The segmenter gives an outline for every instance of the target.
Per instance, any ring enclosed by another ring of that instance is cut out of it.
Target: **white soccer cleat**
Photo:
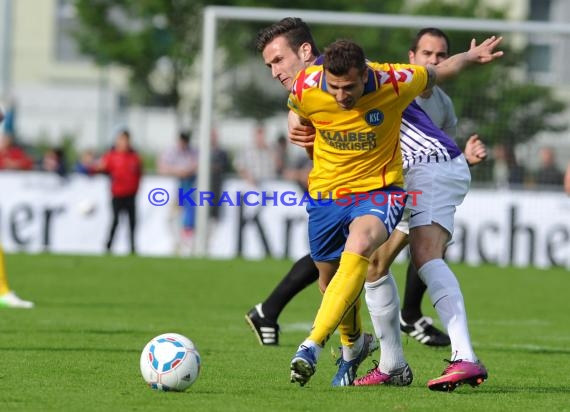
[[[11,308],[15,308],[30,309],[34,307],[34,302],[24,300],[19,297],[12,291],[9,292],[4,294],[0,296],[0,307]]]

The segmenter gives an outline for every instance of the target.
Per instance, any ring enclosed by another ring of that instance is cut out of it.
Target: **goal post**
[[[212,130],[216,36],[218,22],[222,20],[235,20],[253,22],[275,22],[286,17],[298,17],[310,24],[319,24],[368,27],[418,29],[424,27],[437,27],[444,30],[469,31],[481,31],[495,33],[513,33],[542,34],[570,36],[570,24],[559,22],[516,21],[407,15],[341,12],[315,10],[281,9],[244,7],[209,6],[204,8],[203,17],[199,128],[199,158],[197,188],[199,193],[208,191],[210,187],[210,162],[211,151],[210,143]],[[195,255],[203,257],[208,256],[209,211],[207,206],[197,207],[195,242]]]

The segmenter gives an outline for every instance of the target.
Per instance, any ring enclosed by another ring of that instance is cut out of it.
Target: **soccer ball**
[[[96,212],[97,206],[95,202],[89,199],[83,199],[78,203],[77,208],[78,213],[82,216],[88,217],[92,215]]]
[[[184,391],[194,383],[199,376],[201,361],[200,356],[193,342],[185,336],[174,333],[166,333],[156,337],[146,344],[141,354],[140,363],[140,368],[142,376],[147,383],[152,389],[156,389],[164,391]]]

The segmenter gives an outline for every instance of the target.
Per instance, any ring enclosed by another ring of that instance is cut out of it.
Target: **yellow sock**
[[[2,247],[0,244],[0,295],[4,295],[10,291],[7,279],[6,271],[5,266],[4,252]]]
[[[341,258],[339,267],[336,273],[325,292],[310,335],[308,339],[313,341],[322,346],[323,346],[348,312],[360,297],[366,277],[369,260],[362,256],[349,252],[343,252]],[[360,323],[360,316],[359,311],[355,311],[355,317]]]
[[[355,341],[360,337],[362,329],[362,323],[360,313],[361,304],[361,300],[359,297],[354,304],[343,318],[339,324],[338,329],[340,336],[341,344],[346,347],[352,347]]]

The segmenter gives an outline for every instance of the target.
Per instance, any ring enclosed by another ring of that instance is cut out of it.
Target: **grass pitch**
[[[240,260],[217,261],[128,257],[94,257],[15,254],[6,257],[11,286],[23,297],[35,301],[37,307],[32,310],[0,309],[0,349],[3,356],[0,371],[0,411],[158,411],[162,410],[229,411],[355,411],[373,410],[392,411],[483,411],[570,410],[570,324],[568,320],[570,273],[564,269],[550,270],[454,266],[463,288],[475,350],[489,370],[489,380],[479,388],[461,387],[451,394],[430,392],[425,382],[441,373],[445,365],[442,359],[449,358],[449,350],[428,348],[411,339],[404,338],[405,353],[416,377],[410,387],[331,388],[330,381],[335,372],[334,361],[327,347],[321,356],[316,374],[304,389],[289,383],[289,361],[313,319],[321,297],[315,286],[308,288],[287,307],[280,320],[282,330],[280,347],[260,347],[244,321],[244,314],[252,305],[264,299],[290,267],[291,261],[248,262]],[[163,332],[178,332],[190,337],[198,346],[203,364],[201,376],[186,393],[166,393],[153,391],[145,386],[138,369],[140,352],[147,341]],[[394,271],[402,291],[404,267],[396,266]],[[360,369],[361,375],[372,365],[369,359]],[[435,315],[426,298],[425,313]],[[365,328],[371,331],[371,324],[365,315]],[[330,344],[339,342],[335,335]]]

